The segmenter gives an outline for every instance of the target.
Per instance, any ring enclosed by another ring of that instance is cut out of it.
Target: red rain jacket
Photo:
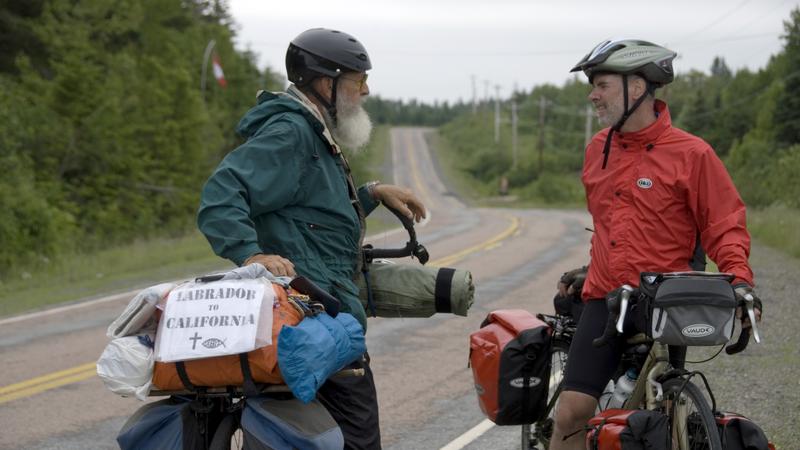
[[[659,117],[653,124],[637,132],[616,134],[613,139],[606,169],[602,169],[604,145],[609,128],[596,134],[586,149],[582,179],[586,192],[588,209],[593,218],[594,230],[591,242],[591,262],[583,290],[583,299],[604,298],[608,292],[625,284],[638,287],[640,271],[666,272],[691,270],[689,266],[699,229],[702,246],[721,271],[733,273],[736,277],[733,284],[745,282],[753,286],[753,275],[748,263],[750,240],[745,221],[745,206],[723,164],[708,144],[699,138],[672,126],[667,104],[657,99],[655,107]]]

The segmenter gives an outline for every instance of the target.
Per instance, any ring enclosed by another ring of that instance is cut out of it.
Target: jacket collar
[[[656,99],[654,107],[657,117],[656,121],[644,128],[635,132],[619,133],[617,135],[621,141],[633,141],[643,143],[651,143],[655,141],[666,131],[671,128],[671,117],[667,105],[664,101]]]
[[[313,116],[322,126],[322,136],[327,140],[333,154],[338,154],[342,152],[333,137],[332,134],[328,128],[323,116],[316,105],[301,91],[296,86],[292,84],[287,89],[286,93],[278,93],[278,95],[283,95],[300,103],[304,108],[310,112]]]

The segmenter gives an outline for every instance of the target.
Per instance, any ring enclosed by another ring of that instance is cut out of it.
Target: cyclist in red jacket
[[[732,273],[737,294],[752,293],[753,274],[748,262],[750,240],[745,221],[745,206],[724,166],[708,143],[699,138],[672,126],[668,106],[654,97],[655,89],[673,81],[672,61],[677,53],[642,40],[613,40],[600,43],[571,70],[584,72],[593,86],[589,96],[601,124],[608,127],[596,134],[586,149],[582,178],[594,227],[591,243],[591,262],[581,291],[585,306],[570,350],[565,378],[565,390],[560,397],[551,449],[582,449],[584,445],[582,428],[594,413],[598,399],[621,359],[621,342],[595,349],[590,342],[602,334],[608,315],[604,300],[606,294],[624,284],[637,286],[642,271],[669,272],[689,270],[699,231],[701,246],[722,272]],[[760,302],[756,302],[756,315],[760,318]],[[566,293],[568,286],[560,284],[560,290]]]

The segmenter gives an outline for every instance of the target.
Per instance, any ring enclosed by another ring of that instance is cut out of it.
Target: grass
[[[764,209],[748,211],[748,227],[752,235],[758,242],[786,253],[796,258],[800,258],[800,211],[783,206],[772,206]]]
[[[19,273],[13,278],[0,281],[0,316],[5,316],[67,302],[144,287],[164,281],[182,279],[229,267],[230,263],[213,254],[209,245],[199,232],[193,232],[184,237],[172,239],[158,239],[145,242],[139,242],[87,254],[68,255],[61,258],[59,263],[44,264],[39,270]]]
[[[190,278],[210,272],[233,267],[232,263],[215,255],[204,237],[196,230],[183,237],[156,239],[119,246],[91,253],[63,255],[56,261],[42,260],[35,269],[17,270],[0,279],[0,317],[41,309],[57,304],[73,302],[95,297],[142,288],[162,282]],[[389,126],[377,126],[369,146],[363,151],[348,158],[351,164],[357,184],[374,179],[391,180],[384,172],[389,148]],[[368,218],[367,229],[371,235],[397,226],[399,222],[390,214],[379,213]]]
[[[438,160],[438,165],[446,182],[459,194],[464,201],[473,206],[521,208],[584,208],[583,191],[579,174],[569,174],[561,173],[549,174],[542,179],[520,188],[512,188],[506,196],[499,195],[499,183],[494,183],[482,181],[459,169],[463,164],[463,155],[457,143],[435,133],[430,133],[427,138],[428,144]],[[558,195],[567,192],[567,195]]]

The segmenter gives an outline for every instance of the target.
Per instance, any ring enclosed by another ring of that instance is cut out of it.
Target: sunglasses
[[[354,78],[350,78],[345,76],[341,76],[341,79],[342,78],[355,82],[359,90],[363,89],[364,85],[366,85],[368,77],[368,74],[365,73],[362,77],[358,79]]]

